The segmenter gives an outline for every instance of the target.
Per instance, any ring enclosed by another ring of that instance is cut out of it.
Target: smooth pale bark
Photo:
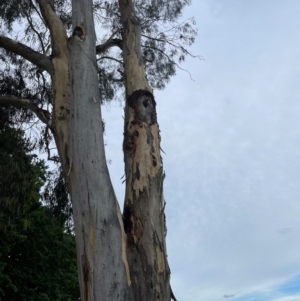
[[[131,300],[129,269],[125,251],[126,238],[123,229],[123,223],[120,211],[109,176],[105,158],[101,117],[99,87],[97,72],[95,42],[95,35],[92,8],[92,1],[73,0],[72,4],[73,12],[73,28],[77,28],[80,35],[74,35],[69,42],[70,56],[71,106],[70,139],[71,155],[70,160],[71,164],[69,178],[70,182],[77,247],[77,256],[81,294],[81,300],[90,301]]]
[[[52,51],[51,57],[52,67],[52,73],[51,75],[54,101],[53,102],[52,124],[51,129],[55,140],[64,174],[66,178],[70,168],[69,155],[69,126],[70,104],[70,93],[69,70],[69,55],[66,32],[63,24],[53,9],[52,1],[42,0],[37,0],[43,17],[50,31]]]
[[[146,78],[141,50],[141,32],[140,23],[134,11],[133,1],[129,0],[119,0],[120,9],[123,28],[123,52],[126,93],[125,120],[124,142],[123,144],[126,180],[126,191],[124,209],[124,228],[127,235],[127,255],[130,268],[130,273],[134,295],[134,300],[170,300],[171,296],[170,279],[170,270],[168,265],[165,238],[166,232],[164,208],[165,204],[163,196],[163,182],[164,176],[160,148],[160,137],[156,114],[156,105],[151,88]]]

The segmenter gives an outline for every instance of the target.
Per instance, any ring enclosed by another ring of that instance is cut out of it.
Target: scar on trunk
[[[58,112],[58,119],[60,120],[64,120],[68,118],[70,111],[69,109],[63,106],[60,106]]]
[[[136,121],[140,121],[148,123],[150,125],[157,123],[156,108],[156,102],[155,102],[153,94],[146,90],[136,90],[129,96],[127,100],[128,104],[134,111],[134,120]]]
[[[127,100],[128,104],[133,110],[133,119],[132,119],[126,123],[124,137],[123,150],[129,154],[133,156],[136,150],[136,145],[135,141],[139,136],[139,129],[143,127],[143,123],[146,123],[148,125],[152,125],[157,123],[156,108],[156,103],[153,96],[149,91],[145,90],[137,90],[130,95]],[[153,166],[157,165],[156,159],[153,156],[152,161]]]
[[[85,36],[85,32],[82,26],[76,26],[73,32],[73,36],[75,37],[76,35],[79,39],[83,40]]]
[[[136,148],[135,141],[135,137],[139,135],[137,134],[130,134],[127,130],[124,134],[123,150],[132,155],[135,153]],[[127,126],[126,127],[127,129]]]

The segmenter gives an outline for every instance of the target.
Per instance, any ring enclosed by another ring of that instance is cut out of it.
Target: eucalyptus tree
[[[174,296],[170,287],[170,271],[167,260],[165,237],[166,233],[164,208],[163,187],[164,174],[160,152],[160,136],[152,88],[163,88],[175,71],[179,63],[190,53],[187,48],[193,43],[196,33],[192,19],[179,23],[182,10],[191,0],[126,0],[110,1],[74,0],[70,1],[36,0],[12,1],[5,0],[0,3],[1,25],[0,46],[3,50],[1,56],[3,63],[1,84],[5,85],[6,91],[0,97],[0,102],[29,108],[43,124],[41,144],[48,153],[48,158],[60,162],[72,201],[73,216],[76,236],[78,273],[82,300],[168,300]],[[105,158],[100,104],[115,97],[119,89],[123,89],[125,96],[124,153],[126,189],[123,215],[122,215],[110,180]],[[52,154],[48,142],[53,136],[59,156]],[[11,82],[11,94],[6,93]],[[98,39],[95,31],[100,26]]]

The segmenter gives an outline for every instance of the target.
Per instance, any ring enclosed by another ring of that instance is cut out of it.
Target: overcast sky
[[[179,71],[164,91],[155,91],[162,142],[164,166],[166,173],[165,192],[168,233],[167,240],[173,290],[178,301],[261,300],[300,301],[300,65],[300,0],[194,0],[192,6],[185,11],[184,18],[194,16],[197,22],[198,38],[192,49],[193,53],[202,55],[206,60],[189,59],[183,66],[193,76],[193,82],[187,73]],[[109,167],[119,201],[122,205],[125,188],[120,179],[124,173],[122,151],[123,115],[122,107],[114,104],[102,109],[106,125],[107,159],[113,160]]]

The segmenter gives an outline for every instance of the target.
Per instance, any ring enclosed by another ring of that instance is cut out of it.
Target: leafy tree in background
[[[23,131],[12,126],[18,117],[14,108],[1,106],[0,111],[0,238],[0,300],[30,300],[34,301],[43,300],[78,300],[79,292],[76,263],[76,251],[74,235],[65,231],[60,219],[50,208],[40,205],[40,189],[44,185],[47,175],[44,162],[35,155],[30,154],[34,146],[24,135]],[[48,194],[53,199],[59,194]]]
[[[43,201],[51,211],[58,221],[60,225],[65,227],[68,231],[72,231],[73,229],[72,211],[72,207],[66,184],[63,175],[62,171],[59,167],[51,173],[48,178],[44,189],[43,196]]]
[[[64,229],[53,215],[49,208],[36,204],[36,206],[17,216],[14,221],[7,225],[5,231],[1,228],[0,255],[0,300],[40,301],[69,300],[78,300],[79,296],[79,291],[76,262],[76,254],[75,239],[73,235],[64,231]],[[24,224],[24,220],[30,222],[25,228]]]
[[[169,300],[173,296],[170,286],[170,271],[167,260],[165,238],[166,234],[163,191],[164,174],[160,152],[160,136],[156,113],[156,105],[152,88],[163,88],[186,55],[191,55],[187,49],[193,42],[196,32],[193,28],[193,21],[178,22],[183,8],[190,4],[190,0],[128,0],[110,1],[74,0],[70,1],[38,0],[11,1],[3,0],[0,5],[1,26],[0,45],[3,50],[0,58],[3,63],[0,102],[29,108],[44,125],[40,144],[48,153],[49,159],[60,162],[64,178],[71,196],[76,239],[79,279],[82,300]],[[124,210],[121,214],[109,176],[105,158],[100,104],[115,97],[119,88],[123,89],[126,99],[123,149],[124,153],[126,186]],[[53,136],[59,156],[51,154],[49,140]],[[105,32],[101,38],[96,38],[94,20]],[[20,35],[15,35],[13,29],[17,24],[23,28]]]
[[[45,181],[46,177],[46,168],[43,161],[37,158],[36,154],[30,154],[34,147],[21,129],[17,129],[11,126],[18,117],[13,107],[3,106],[0,109],[0,229],[4,229],[13,220],[15,216],[24,212],[38,204],[40,197],[39,192]]]

